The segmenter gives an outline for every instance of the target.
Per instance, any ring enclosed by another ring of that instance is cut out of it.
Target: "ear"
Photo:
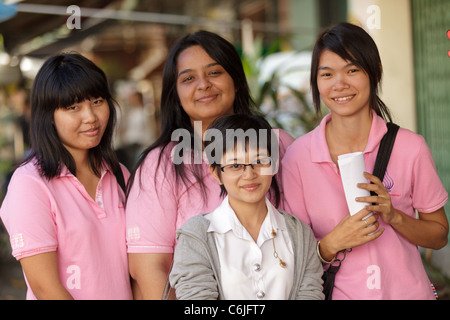
[[[209,168],[209,170],[212,175],[219,184],[222,185],[223,183],[221,182],[221,178],[220,178],[218,173],[217,170],[221,170],[217,167],[214,168],[214,167],[210,165]]]

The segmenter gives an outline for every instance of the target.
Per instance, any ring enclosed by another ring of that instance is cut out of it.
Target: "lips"
[[[213,94],[215,95],[210,95],[201,97],[195,100],[198,102],[203,103],[208,103],[216,99],[218,95],[219,94]]]
[[[241,186],[242,189],[249,191],[253,191],[257,189],[258,189],[259,185],[260,184],[249,184]]]
[[[99,127],[95,127],[95,128],[90,129],[80,132],[83,134],[90,136],[96,136],[99,132]]]
[[[337,103],[345,103],[352,100],[355,96],[356,95],[348,95],[346,96],[342,96],[333,98],[331,99]]]

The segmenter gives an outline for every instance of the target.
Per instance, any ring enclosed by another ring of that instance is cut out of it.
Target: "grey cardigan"
[[[177,232],[178,243],[175,248],[173,265],[169,277],[170,283],[175,289],[177,299],[184,300],[200,300],[223,299],[220,277],[220,264],[213,233],[207,232],[210,222],[202,214],[189,219]],[[290,300],[300,300],[325,299],[322,290],[322,278],[323,269],[316,252],[316,241],[313,235],[311,228],[292,215],[279,211],[285,219],[287,229],[291,239],[295,256],[295,267],[293,285],[289,296]]]

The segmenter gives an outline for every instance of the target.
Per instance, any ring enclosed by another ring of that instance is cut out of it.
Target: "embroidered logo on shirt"
[[[388,171],[386,169],[385,175],[383,180],[383,184],[389,193],[391,193],[391,191],[394,185],[394,182],[391,176],[390,176]]]
[[[13,234],[10,239],[11,243],[11,246],[13,250],[19,249],[23,248],[25,244],[22,232],[17,234]]]
[[[139,227],[131,227],[127,229],[127,238],[129,241],[138,240],[140,239],[140,231]]]

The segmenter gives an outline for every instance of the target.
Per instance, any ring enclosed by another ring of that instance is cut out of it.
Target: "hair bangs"
[[[102,98],[107,99],[111,98],[107,84],[106,78],[103,73],[95,72],[89,72],[80,66],[72,64],[62,63],[56,71],[55,77],[54,88],[50,91],[53,94],[54,108],[62,108],[87,100],[98,98]]]

